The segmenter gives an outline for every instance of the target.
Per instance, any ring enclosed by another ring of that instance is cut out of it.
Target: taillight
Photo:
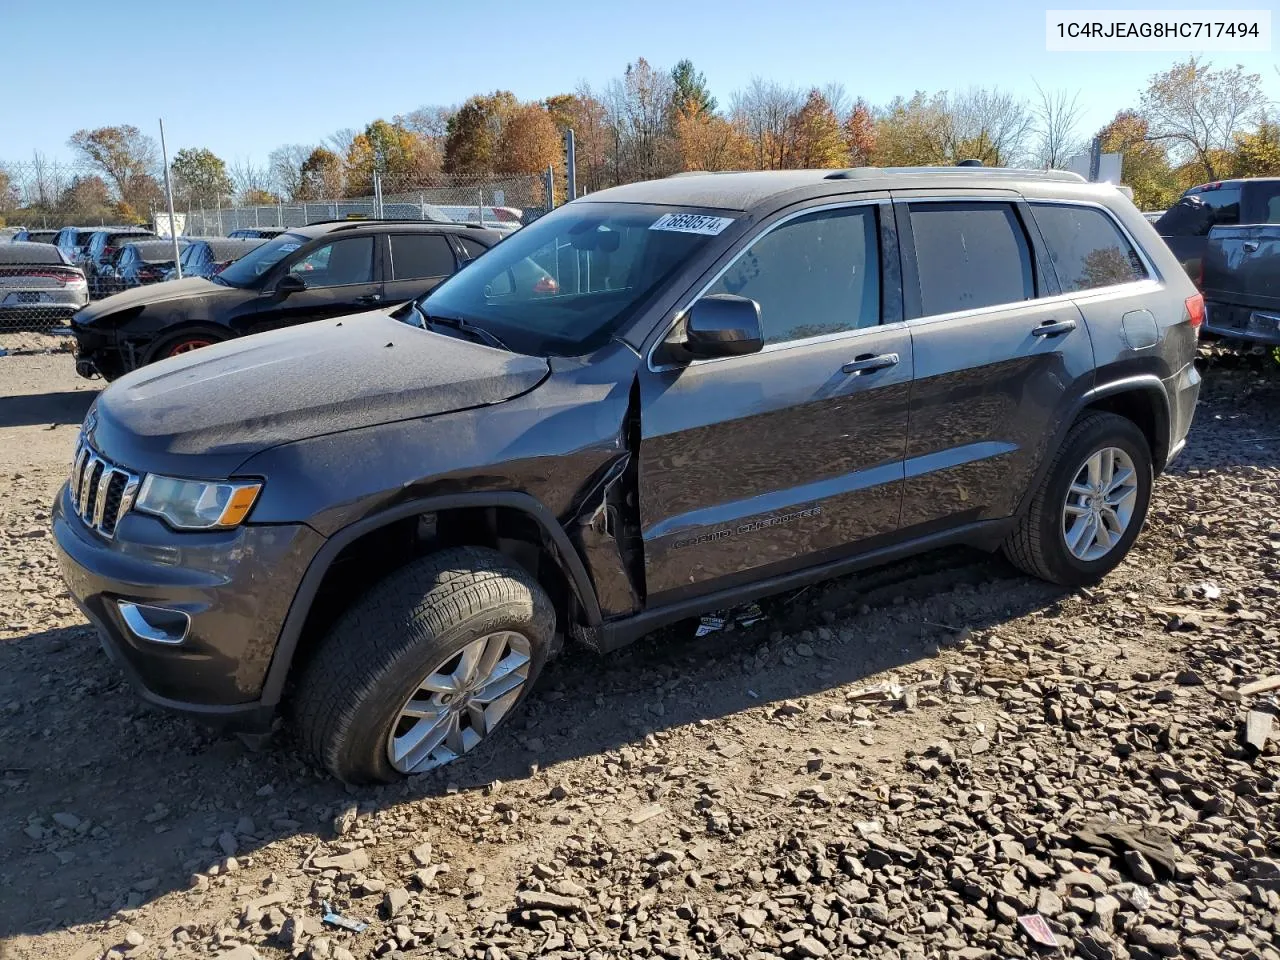
[[[82,278],[75,274],[65,274],[52,271],[34,271],[21,274],[25,277],[36,279],[44,279],[55,280],[64,284],[70,284],[78,282],[82,282]]]
[[[1203,323],[1205,315],[1205,304],[1203,295],[1198,293],[1193,296],[1189,297],[1185,300],[1185,305],[1190,323],[1193,329],[1198,333]]]

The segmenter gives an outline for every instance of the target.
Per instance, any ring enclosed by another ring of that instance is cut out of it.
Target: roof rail
[[[1008,179],[1033,179],[1066,182],[1087,182],[1084,177],[1070,171],[1028,169],[1000,167],[946,166],[921,166],[917,167],[860,167],[833,171],[824,177],[828,180],[847,180],[870,179],[888,176],[979,175],[985,177]]]
[[[282,229],[301,229],[315,225],[340,224],[345,228],[354,228],[365,225],[392,224],[410,224],[440,226],[454,226],[478,229],[490,229],[489,224],[484,224],[460,221],[444,220],[425,220],[417,218],[376,218],[356,219],[339,218],[313,221],[298,227],[291,227]]]
[[[721,170],[717,171],[695,170],[683,171],[668,175],[667,179],[681,178],[685,177],[742,173],[751,171],[733,170]]]

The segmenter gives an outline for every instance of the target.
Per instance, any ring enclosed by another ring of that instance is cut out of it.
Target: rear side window
[[[734,294],[754,300],[759,306],[766,343],[787,342],[880,324],[880,272],[876,208],[867,206],[815,212],[796,218],[763,235],[738,256],[707,294]]]
[[[455,259],[447,238],[438,234],[420,234],[390,235],[392,267],[392,279],[399,280],[439,277],[453,274],[455,267]]]
[[[1033,207],[1034,215],[1064,293],[1068,293],[1132,282],[1147,278],[1148,272],[1132,245],[1110,217],[1099,209],[1083,206],[1035,203]]]
[[[923,316],[929,316],[1023,301],[1034,297],[1034,283],[1029,246],[1024,231],[1011,204],[976,202],[910,203],[909,214],[918,267]]]
[[[458,238],[465,252],[470,259],[478,258],[486,252],[488,248],[473,239],[469,237],[462,236]]]
[[[1240,221],[1240,209],[1242,193],[1240,186],[1201,190],[1192,194],[1202,200],[1213,212],[1212,226],[1223,225],[1237,225]]]

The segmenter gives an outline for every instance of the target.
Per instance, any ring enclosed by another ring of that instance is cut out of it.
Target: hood
[[[215,283],[203,277],[186,277],[180,280],[169,281],[136,288],[91,303],[74,314],[72,323],[82,326],[89,324],[100,318],[115,315],[126,310],[178,301],[214,296],[231,295],[237,296],[256,295],[256,291],[250,291]]]
[[[133,469],[205,478],[225,477],[248,457],[269,447],[316,436],[502,402],[534,388],[549,373],[546,361],[411,327],[379,311],[306,324],[230,341],[144,367],[117,380],[102,393],[89,420],[90,439],[105,456]]]

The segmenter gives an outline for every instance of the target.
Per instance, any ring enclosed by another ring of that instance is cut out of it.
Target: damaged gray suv
[[[1200,387],[1194,359],[1203,300],[1154,230],[1118,190],[1057,172],[921,168],[686,175],[595,192],[528,225],[416,302],[235,340],[131,372],[105,390],[89,413],[52,520],[66,582],[110,652],[148,700],[208,720],[260,731],[282,710],[313,757],[345,782],[385,782],[438,767],[475,748],[517,708],[564,640],[606,653],[671,621],[957,542],[997,550],[1028,573],[1068,587],[1098,580],[1123,559],[1143,526],[1156,477],[1183,446]]]

